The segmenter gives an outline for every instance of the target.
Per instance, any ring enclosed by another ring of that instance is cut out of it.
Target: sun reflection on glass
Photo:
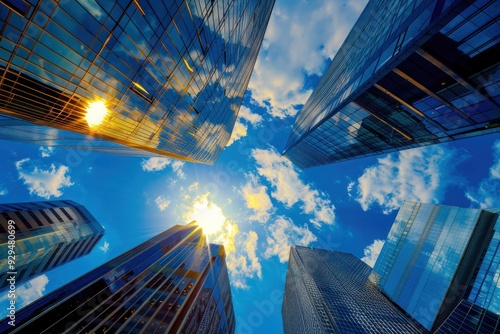
[[[102,101],[95,101],[90,103],[86,110],[86,120],[89,126],[95,126],[101,124],[108,111],[104,102]]]

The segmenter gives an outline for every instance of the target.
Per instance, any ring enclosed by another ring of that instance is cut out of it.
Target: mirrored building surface
[[[235,333],[235,319],[223,246],[208,244],[200,228],[192,223],[184,226],[177,225],[45,296],[28,306],[16,312],[16,327],[8,326],[7,319],[0,323],[0,332],[27,333],[158,333]]]
[[[465,330],[474,322],[471,332],[492,333],[500,332],[500,226],[497,210],[463,208],[411,202],[405,202],[398,214],[373,269],[380,275],[379,287],[388,297],[428,329],[434,331],[439,328],[442,333],[469,333]],[[461,326],[457,319],[461,319],[468,325],[457,331],[453,331]]]
[[[428,331],[401,310],[377,289],[378,277],[369,266],[351,254],[296,246],[291,246],[282,310],[284,333],[402,333],[428,333]]]
[[[495,334],[500,332],[500,322],[498,314],[492,312],[467,300],[463,299],[456,307],[451,314],[439,328],[434,332],[437,334],[466,334],[485,333],[483,334],[495,333]]]
[[[21,140],[46,145],[71,147],[76,144],[86,149],[132,155],[161,155],[194,162],[213,163],[228,142],[269,20],[274,1],[245,0],[107,1],[83,0],[54,2],[33,0],[23,1],[0,1],[0,114],[0,138]]]
[[[0,289],[8,285],[7,278],[14,276],[16,284],[20,283],[86,254],[90,253],[105,233],[104,229],[89,212],[86,208],[73,201],[54,201],[0,204],[0,253],[6,255],[0,258]],[[9,250],[13,251],[15,264],[11,267],[8,260],[13,258],[7,256]]]
[[[284,155],[301,168],[317,166],[357,158],[435,144],[500,131],[500,117],[500,44],[500,28],[498,8],[498,1],[428,0],[371,0],[361,15],[307,102],[298,115],[286,145]]]

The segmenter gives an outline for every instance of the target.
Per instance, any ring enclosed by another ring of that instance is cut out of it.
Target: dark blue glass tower
[[[162,155],[194,162],[213,163],[222,151],[229,139],[263,39],[274,1],[242,0],[177,0],[105,1],[85,0],[67,1],[0,1],[0,138],[33,142],[43,145],[71,147],[130,155]]]
[[[374,269],[380,276],[379,286],[388,297],[429,330],[436,331],[439,327],[440,333],[468,333],[469,329],[475,333],[494,333],[500,329],[500,224],[496,210],[463,208],[411,202],[405,202],[398,214],[376,263]]]
[[[305,168],[351,159],[435,144],[500,131],[500,78],[499,74],[500,54],[500,27],[497,1],[433,0],[371,0],[368,4],[307,102],[298,115],[283,154],[300,167]]]
[[[416,333],[428,333],[423,327],[400,310],[386,297],[377,288],[378,277],[370,267],[360,260],[350,254],[296,246],[292,246],[290,253],[282,310],[284,332],[288,334],[297,333],[399,333],[403,334]]]
[[[184,226],[177,225],[45,296],[28,306],[16,312],[16,327],[8,325],[9,317],[0,323],[0,332],[27,333],[195,333],[235,333],[235,320],[223,246],[208,244],[200,228],[192,223]]]
[[[86,208],[72,201],[47,201],[37,202],[0,204],[0,253],[6,255],[0,259],[0,289],[8,285],[7,278],[15,276],[16,285],[72,260],[91,252],[104,234],[104,229],[89,212]],[[9,265],[7,254],[9,250],[13,251],[15,262],[14,266]],[[13,229],[15,233],[9,233]]]

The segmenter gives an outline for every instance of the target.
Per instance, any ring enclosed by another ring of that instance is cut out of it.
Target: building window
[[[132,82],[131,89],[133,91],[142,98],[150,104],[154,103],[153,102],[153,99],[150,93],[141,85],[135,82]]]
[[[62,206],[60,209],[67,218],[71,221],[73,220],[73,219],[65,209],[66,208],[62,208]]]
[[[59,214],[57,213],[55,209],[50,208],[49,210],[53,213],[60,222],[63,222],[63,220]]]
[[[0,3],[4,4],[6,6],[20,15],[25,16],[26,16],[27,13],[30,6],[30,5],[25,2],[26,1],[18,0],[0,0]]]

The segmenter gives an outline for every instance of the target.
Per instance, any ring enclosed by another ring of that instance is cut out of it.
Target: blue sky
[[[468,207],[498,207],[500,188],[500,135],[489,135],[446,144],[301,170],[280,155],[283,149],[296,113],[304,103],[365,5],[367,1],[277,1],[254,72],[230,142],[214,166],[186,163],[165,158],[144,158],[122,157],[75,149],[51,148],[0,140],[0,203],[58,199],[70,199],[86,206],[107,231],[105,236],[91,254],[47,273],[20,287],[19,295],[24,303],[34,300],[176,224],[183,224],[209,213],[211,224],[218,224],[219,229],[208,236],[210,241],[225,244],[238,333],[281,333],[281,303],[285,279],[289,246],[294,244],[349,252],[373,265],[387,235],[399,207],[404,200],[431,202]]]

